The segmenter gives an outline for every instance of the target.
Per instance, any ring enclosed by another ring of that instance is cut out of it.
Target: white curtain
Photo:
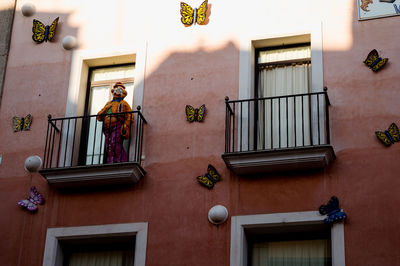
[[[310,145],[310,123],[311,119],[310,114],[310,97],[300,97],[278,98],[270,99],[259,101],[258,110],[258,134],[257,149],[265,149],[280,148]],[[311,92],[311,64],[307,63],[302,64],[282,65],[268,65],[259,67],[258,92],[258,98],[291,95]],[[265,51],[259,53],[258,64],[271,63],[299,59],[310,59],[312,49],[308,46]]]
[[[133,254],[132,252],[116,251],[105,251],[101,252],[86,252],[72,253],[70,257],[68,266],[133,266],[134,263]]]
[[[252,266],[324,266],[331,265],[331,254],[329,242],[328,240],[301,240],[297,241],[283,241],[255,243],[252,250]]]

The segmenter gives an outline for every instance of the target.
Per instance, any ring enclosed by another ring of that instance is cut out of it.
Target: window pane
[[[72,253],[69,258],[68,266],[133,266],[133,252],[123,251],[103,251],[99,252],[82,252]]]
[[[91,91],[90,106],[89,115],[94,115],[98,113],[110,99],[111,95],[110,88],[110,86],[97,86],[95,87],[91,87]]]
[[[130,106],[133,110],[133,97],[134,91],[133,93],[134,85],[133,87],[134,83],[132,82],[128,82],[130,83],[124,83],[125,88],[126,86],[127,95],[124,99]]]
[[[92,73],[91,78],[91,82],[96,81],[101,81],[118,79],[129,78],[133,78],[134,76],[135,65],[128,65],[126,66],[110,67],[98,69],[93,70]]]
[[[252,266],[324,266],[331,265],[331,254],[329,241],[326,238],[321,240],[309,240],[287,241],[276,241],[257,243],[254,244],[252,254]]]
[[[305,96],[291,97],[260,100],[258,103],[258,116],[257,149],[285,148],[299,146],[307,146],[311,144],[311,135],[310,126],[312,115],[310,111],[310,97]],[[263,66],[258,68],[258,89],[257,93],[260,98],[266,97],[281,96],[309,93],[311,90],[311,64],[306,63],[291,65],[271,65]],[[271,63],[281,61],[310,58],[311,54],[310,46],[301,46],[297,47],[259,51],[258,63]]]
[[[258,59],[258,63],[270,63],[280,61],[291,60],[298,59],[311,58],[311,47],[309,46],[302,46],[300,47],[286,48],[270,50],[262,51],[260,51]]]
[[[91,117],[90,120],[87,146],[86,161],[87,165],[95,164],[99,164],[103,162],[104,141],[104,137],[102,134],[102,122],[97,121],[96,117]],[[91,88],[91,95],[89,115],[94,115],[98,113],[104,106],[109,99],[110,95],[110,86],[98,86]]]

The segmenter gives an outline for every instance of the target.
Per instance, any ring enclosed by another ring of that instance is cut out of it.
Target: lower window
[[[134,256],[135,236],[127,236],[129,237],[107,238],[92,238],[75,240],[75,239],[60,241],[60,245],[64,255],[63,266],[100,266],[104,265],[111,266],[134,266]]]
[[[47,229],[45,250],[43,262],[43,266],[134,266],[145,266],[147,239],[147,233],[148,223],[127,223],[125,224],[115,224],[88,226],[49,228]]]
[[[312,266],[327,266],[332,265],[330,237],[330,228],[323,225],[321,226],[313,226],[313,228],[296,227],[288,226],[290,227],[275,228],[270,232],[260,232],[260,230],[245,230],[248,244],[248,265],[255,266],[260,266],[264,265],[273,266],[301,266],[305,265]]]
[[[234,216],[231,217],[231,238],[230,261],[230,266],[256,266],[260,265],[267,266],[295,266],[299,265],[316,266],[324,266],[328,265],[337,266],[345,266],[344,227],[343,222],[338,222],[331,225],[324,224],[324,220],[325,216],[320,215],[318,211],[308,211],[304,212],[297,212]]]

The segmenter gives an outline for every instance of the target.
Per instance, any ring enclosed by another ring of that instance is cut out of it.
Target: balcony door
[[[256,110],[256,121],[257,129],[255,133],[256,149],[260,150],[282,148],[301,146],[306,146],[311,144],[311,128],[310,103],[311,99],[307,96],[300,96],[294,97],[290,95],[303,94],[311,92],[311,48],[309,43],[304,44],[276,47],[256,50],[256,98],[267,98],[262,100],[257,101]]]
[[[128,102],[132,108],[133,102],[134,74],[135,66],[133,63],[124,65],[101,67],[91,68],[89,74],[88,88],[87,90],[86,97],[85,116],[90,116],[85,122],[83,126],[85,134],[82,135],[82,141],[80,163],[82,165],[103,164],[104,155],[104,146],[105,140],[102,131],[102,122],[97,121],[96,117],[91,115],[96,115],[112,97],[111,90],[114,84],[119,81],[123,83],[128,93],[124,100]]]

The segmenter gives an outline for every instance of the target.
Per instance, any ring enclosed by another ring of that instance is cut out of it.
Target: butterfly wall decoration
[[[197,177],[198,182],[209,189],[213,188],[213,187],[217,181],[218,182],[221,178],[220,174],[218,172],[215,167],[210,164],[209,164],[207,169],[207,173],[203,175]]]
[[[208,1],[209,0],[205,0],[199,7],[200,8],[194,8],[194,9],[189,5],[183,2],[180,3],[181,8],[180,10],[181,18],[181,22],[185,25],[183,26],[188,27],[196,24],[201,25],[205,25],[207,17]]]
[[[347,216],[345,212],[343,210],[339,208],[339,201],[337,197],[333,195],[326,205],[321,205],[319,209],[319,213],[322,215],[326,215],[328,216],[324,220],[325,223],[331,224],[337,221],[341,221],[344,220]]]
[[[29,197],[26,199],[18,201],[18,205],[26,209],[31,212],[35,212],[38,210],[38,206],[36,205],[40,205],[44,204],[44,199],[42,195],[38,192],[35,186],[33,186],[30,188]]]
[[[48,42],[46,41],[51,41],[54,39],[59,18],[58,16],[52,23],[50,26],[48,25],[45,26],[43,23],[38,20],[34,19],[33,22],[32,33],[33,31],[32,39],[37,43],[42,43],[43,41]]]
[[[375,134],[380,141],[386,146],[388,147],[389,146],[396,142],[400,141],[400,134],[398,126],[394,123],[393,123],[389,126],[388,130],[383,131],[376,131]]]
[[[195,108],[190,105],[186,105],[186,113],[187,121],[192,122],[196,121],[197,122],[202,122],[204,119],[206,108],[204,104],[199,107],[200,108]]]
[[[23,130],[25,131],[30,130],[30,128],[32,121],[32,116],[33,115],[29,114],[24,117],[20,117],[14,116],[12,120],[13,128],[14,132],[23,131]]]
[[[384,67],[388,60],[388,58],[383,58],[379,57],[379,55],[376,49],[373,49],[368,55],[366,59],[364,60],[364,64],[368,66],[372,71],[376,72],[380,70]]]

